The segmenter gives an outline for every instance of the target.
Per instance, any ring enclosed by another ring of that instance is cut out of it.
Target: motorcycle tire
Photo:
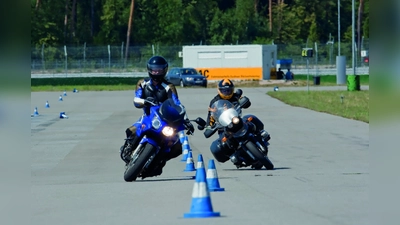
[[[274,166],[267,156],[260,150],[258,149],[257,145],[250,141],[246,143],[246,147],[256,159],[260,161],[267,170],[273,170],[274,168]]]
[[[151,156],[155,153],[156,150],[155,147],[148,143],[143,147],[142,151],[139,152],[137,156],[134,155],[132,159],[127,166],[127,167],[124,174],[124,180],[127,182],[131,182],[136,180],[142,169]]]

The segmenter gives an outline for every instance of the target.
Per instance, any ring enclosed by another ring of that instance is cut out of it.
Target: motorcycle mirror
[[[211,137],[218,129],[206,129],[204,132],[204,136],[207,138]]]
[[[206,121],[200,117],[196,118],[195,122],[199,125],[203,127],[206,126]]]
[[[237,89],[236,92],[237,95],[241,96],[243,93],[244,92],[240,89]]]
[[[241,108],[249,108],[251,105],[251,103],[248,97],[245,96],[239,99],[239,104]]]

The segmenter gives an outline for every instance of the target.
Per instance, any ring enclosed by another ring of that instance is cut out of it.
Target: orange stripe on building
[[[203,76],[207,77],[208,80],[217,80],[227,78],[227,79],[248,80],[253,79],[258,80],[262,80],[262,68],[260,67],[257,67],[253,68],[196,68]]]

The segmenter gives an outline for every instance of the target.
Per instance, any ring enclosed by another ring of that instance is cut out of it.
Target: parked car
[[[177,67],[169,69],[169,70],[166,76],[166,80],[174,84],[174,85],[183,87],[190,86],[198,86],[207,87],[207,78],[202,75],[194,68],[180,68]]]

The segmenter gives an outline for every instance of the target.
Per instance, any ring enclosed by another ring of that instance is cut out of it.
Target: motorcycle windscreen
[[[230,108],[223,111],[218,118],[218,122],[223,126],[227,126],[232,122],[232,118],[238,116],[238,112],[233,108]]]
[[[181,106],[176,105],[173,101],[172,99],[167,99],[169,100],[164,101],[161,106],[159,110],[160,115],[163,120],[164,120],[169,124],[174,127],[180,125],[184,119],[185,113],[185,109]]]

